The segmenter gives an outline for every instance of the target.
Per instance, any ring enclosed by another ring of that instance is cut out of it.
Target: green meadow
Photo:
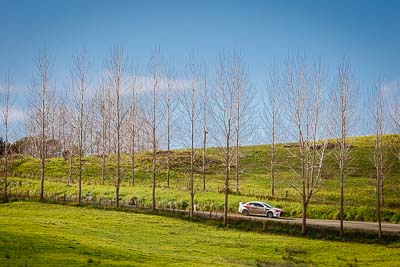
[[[0,205],[0,266],[174,266],[327,266],[398,266],[400,255],[400,243],[393,243],[389,245],[349,243],[334,241],[326,241],[264,233],[243,232],[238,230],[221,228],[200,223],[159,216],[57,205],[26,202],[15,202]]]

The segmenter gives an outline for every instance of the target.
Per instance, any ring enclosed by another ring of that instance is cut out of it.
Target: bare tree
[[[232,149],[232,144],[234,137],[236,114],[237,87],[235,85],[235,79],[234,61],[232,56],[227,55],[220,53],[218,57],[216,76],[216,88],[214,100],[213,118],[214,130],[212,134],[213,137],[220,148],[221,153],[225,167],[224,192],[224,225],[227,225],[227,217],[229,206],[228,207],[229,183],[231,173]]]
[[[5,140],[4,138],[4,167],[3,190],[3,202],[8,202],[8,186],[9,164],[9,158],[11,151],[9,144],[9,140],[10,128],[9,120],[10,110],[13,104],[13,91],[11,77],[10,73],[7,73],[2,87],[0,98],[1,107],[0,112],[1,123],[3,124]]]
[[[49,125],[49,115],[51,96],[51,91],[49,85],[52,64],[51,63],[49,52],[45,51],[39,51],[35,58],[35,66],[36,70],[34,74],[33,80],[32,78],[30,100],[29,98],[31,112],[28,115],[31,127],[29,127],[33,132],[33,136],[38,136],[39,144],[39,154],[41,162],[41,172],[40,195],[40,199],[44,199],[45,164],[46,166],[48,133]]]
[[[244,124],[247,122],[245,118],[250,107],[251,97],[248,84],[247,71],[244,66],[241,56],[234,50],[232,60],[231,79],[232,85],[236,91],[235,94],[235,106],[236,110],[235,112],[234,133],[234,137],[235,147],[234,152],[236,184],[236,192],[240,191],[239,190],[239,184],[240,162],[240,141],[242,137]]]
[[[297,191],[301,199],[302,207],[302,233],[306,235],[306,229],[307,207],[311,200],[321,181],[321,173],[324,161],[329,132],[329,124],[331,123],[326,116],[329,113],[323,111],[322,106],[327,107],[326,103],[324,99],[326,87],[325,87],[323,74],[319,63],[314,63],[313,67],[309,66],[304,58],[299,57],[286,62],[284,74],[285,76],[287,104],[290,108],[288,111],[288,120],[296,131],[292,132],[298,143],[298,147],[297,151],[289,151],[295,159],[293,162],[298,162],[297,166],[292,167],[293,176],[290,185],[293,189]]]
[[[110,53],[107,64],[108,68],[108,74],[111,93],[113,104],[113,112],[112,123],[113,129],[115,133],[115,148],[117,157],[116,160],[116,179],[115,183],[116,193],[115,195],[116,199],[115,206],[119,207],[120,190],[121,180],[121,157],[122,135],[121,137],[123,121],[126,114],[123,107],[123,100],[122,96],[123,84],[123,76],[125,72],[125,68],[126,64],[125,59],[124,50],[118,46],[114,46]]]
[[[278,136],[278,123],[282,118],[280,117],[281,111],[280,98],[281,100],[280,87],[280,83],[278,66],[274,63],[269,72],[266,87],[265,93],[263,101],[263,110],[262,114],[266,132],[270,137],[270,165],[271,187],[271,196],[274,197],[275,195],[275,184],[276,162],[276,144]]]
[[[381,224],[382,218],[381,214],[383,193],[383,189],[384,180],[389,172],[388,164],[387,147],[384,141],[383,136],[385,132],[385,115],[384,106],[385,106],[383,93],[384,83],[381,78],[379,81],[375,83],[373,90],[370,96],[371,117],[375,134],[375,138],[373,155],[372,160],[375,170],[377,201],[377,211],[378,233],[378,239],[381,239],[382,233],[382,228]]]
[[[159,123],[157,114],[158,110],[157,108],[158,98],[158,94],[160,83],[160,52],[158,48],[156,48],[153,53],[150,60],[148,67],[151,91],[151,109],[149,113],[149,117],[148,124],[151,131],[152,158],[152,210],[156,209],[156,176],[157,150],[157,133],[158,123]]]
[[[334,97],[335,115],[337,121],[338,129],[340,130],[339,135],[339,140],[337,148],[337,153],[336,157],[339,167],[340,195],[340,236],[344,238],[344,229],[343,225],[344,215],[344,191],[346,168],[350,159],[349,156],[349,150],[351,146],[347,139],[349,131],[349,127],[352,119],[353,109],[352,102],[353,90],[353,81],[351,75],[351,68],[347,60],[343,60],[339,67],[338,74],[338,85],[337,85]]]
[[[78,150],[78,203],[80,203],[82,198],[82,159],[85,153],[86,134],[85,130],[88,117],[87,112],[88,112],[87,103],[87,77],[89,68],[89,64],[85,50],[82,50],[73,57],[74,62],[73,67],[71,71],[73,88],[75,88],[74,101],[75,106],[74,127],[76,131]]]
[[[187,146],[190,150],[190,160],[189,181],[190,203],[190,217],[193,218],[194,206],[194,202],[195,190],[194,186],[195,166],[195,151],[196,129],[199,114],[198,110],[200,106],[196,104],[197,97],[199,93],[199,87],[198,83],[199,75],[199,70],[194,53],[191,53],[188,61],[186,69],[187,73],[187,84],[184,89],[182,93],[182,121],[183,123],[181,131],[186,136],[183,136],[182,140],[189,141]]]

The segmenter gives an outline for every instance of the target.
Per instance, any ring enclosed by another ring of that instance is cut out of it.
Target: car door
[[[255,209],[254,214],[260,215],[264,215],[265,214],[265,210],[264,206],[259,203],[254,203],[255,205]]]
[[[249,203],[246,205],[248,210],[250,214],[257,214],[257,207],[254,205],[257,203],[250,203],[252,202]]]

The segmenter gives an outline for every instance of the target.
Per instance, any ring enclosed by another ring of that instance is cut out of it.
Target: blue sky
[[[86,48],[94,63],[93,72],[100,71],[105,57],[114,43],[121,44],[127,50],[128,54],[138,65],[145,66],[153,47],[159,46],[164,58],[171,59],[179,67],[183,68],[189,52],[194,50],[198,57],[202,58],[210,64],[214,64],[218,51],[236,47],[242,54],[249,67],[252,84],[258,88],[263,87],[267,68],[275,58],[278,62],[291,54],[301,53],[311,57],[321,57],[323,63],[331,71],[336,71],[338,63],[344,55],[349,58],[359,81],[361,90],[371,87],[374,80],[382,75],[389,85],[400,78],[400,1],[329,1],[325,0],[317,1],[223,1],[118,1],[60,0],[48,1],[40,0],[10,1],[0,0],[0,77],[8,70],[12,73],[15,86],[21,90],[16,105],[24,103],[24,90],[32,77],[34,53],[41,49],[49,49],[54,57],[54,80],[61,85],[69,71],[71,55],[81,48]]]

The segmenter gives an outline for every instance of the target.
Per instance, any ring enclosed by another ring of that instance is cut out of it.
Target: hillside
[[[240,186],[239,192],[235,192],[235,165],[232,169],[231,188],[232,194],[229,200],[231,212],[236,212],[238,201],[245,201],[260,198],[267,198],[269,202],[283,208],[288,216],[300,216],[301,210],[297,192],[288,184],[293,175],[291,168],[296,165],[296,161],[290,156],[296,148],[295,146],[280,144],[277,148],[278,165],[276,177],[276,194],[275,198],[270,197],[269,158],[269,145],[249,146],[241,148]],[[374,183],[374,170],[370,160],[373,149],[373,137],[357,137],[348,139],[352,146],[350,150],[351,160],[349,164],[345,188],[346,219],[375,221],[375,205],[376,201]],[[158,152],[157,194],[156,192],[157,204],[162,207],[186,208],[189,201],[188,182],[188,168],[190,161],[189,151],[181,150],[172,151],[172,175],[169,189],[166,185],[166,153],[162,151]],[[201,162],[201,153],[196,153],[197,169],[197,174],[195,178],[195,201],[199,210],[221,210],[223,206],[223,169],[218,149],[210,147],[207,151],[207,159],[206,190],[202,191]],[[334,149],[330,149],[326,159],[322,183],[309,208],[309,217],[316,218],[336,219],[338,215],[339,187]],[[130,186],[130,158],[127,154],[123,156],[123,182],[121,190],[121,196],[126,203],[134,199],[143,205],[148,205],[151,200],[151,153],[137,153],[135,169],[135,186]],[[84,159],[83,178],[84,176],[83,194],[84,198],[94,200],[102,198],[111,200],[114,195],[113,181],[115,172],[115,158],[111,156],[107,158],[107,170],[105,183],[101,184],[101,158],[97,156],[89,156]],[[385,141],[388,146],[388,164],[390,171],[385,181],[385,207],[383,211],[383,217],[384,221],[400,222],[400,206],[398,201],[400,192],[400,164],[392,153],[400,140],[400,136],[392,135],[385,135]],[[38,192],[40,167],[38,159],[22,156],[16,156],[13,162],[11,185],[11,192],[28,192],[32,195]],[[76,185],[67,185],[69,171],[68,160],[63,158],[49,159],[46,169],[45,191],[50,195],[76,197]],[[76,178],[77,163],[74,159],[74,178]]]

